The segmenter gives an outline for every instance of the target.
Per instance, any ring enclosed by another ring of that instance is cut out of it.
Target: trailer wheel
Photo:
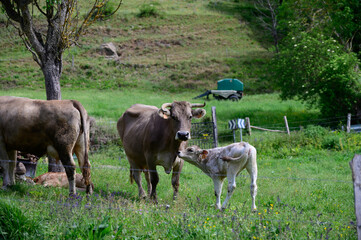
[[[239,100],[238,96],[234,95],[231,95],[231,97],[230,95],[228,99],[232,101],[239,101]]]

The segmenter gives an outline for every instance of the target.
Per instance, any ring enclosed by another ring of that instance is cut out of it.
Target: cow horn
[[[170,103],[164,103],[161,108],[164,114],[168,115],[169,116],[170,116],[170,112],[167,108],[172,106],[172,104]]]
[[[193,108],[198,107],[203,107],[207,104],[205,102],[202,104],[197,103],[195,104],[191,104],[192,109]]]

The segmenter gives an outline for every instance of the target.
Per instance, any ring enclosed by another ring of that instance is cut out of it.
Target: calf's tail
[[[243,159],[247,159],[251,149],[251,145],[248,143],[244,142],[244,144],[245,144],[243,153],[238,157],[234,158],[227,156],[223,156],[221,159],[224,161],[230,162],[231,161],[239,161]]]

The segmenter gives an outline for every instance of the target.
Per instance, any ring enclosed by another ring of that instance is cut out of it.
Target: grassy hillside
[[[106,89],[139,88],[154,90],[164,90],[169,92],[211,89],[216,88],[216,81],[222,78],[229,77],[240,78],[245,84],[246,93],[267,92],[273,88],[263,81],[264,72],[264,64],[270,56],[270,52],[266,50],[269,45],[263,32],[258,29],[253,13],[253,3],[226,1],[145,1],[137,0],[135,1],[125,1],[115,16],[109,20],[101,21],[92,26],[84,37],[80,40],[79,45],[66,51],[63,56],[64,67],[61,82],[63,88],[91,88]],[[44,83],[43,76],[39,68],[33,60],[31,55],[25,48],[15,29],[10,26],[6,28],[6,19],[2,12],[0,19],[0,88],[5,89],[16,87],[24,87],[36,89],[43,88]],[[120,58],[116,60],[108,60],[97,52],[101,44],[110,42],[115,44]],[[147,4],[154,3],[154,9],[161,16],[143,18],[137,17],[144,2]]]

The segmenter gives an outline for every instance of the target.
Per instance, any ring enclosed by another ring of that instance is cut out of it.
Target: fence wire
[[[330,179],[311,178],[295,177],[289,177],[281,176],[277,177],[273,176],[266,176],[258,175],[257,179],[275,179],[284,180],[305,181],[322,181],[331,182],[346,183],[352,184],[354,183],[350,180]],[[99,165],[97,166],[91,166],[90,169],[108,169],[113,170],[124,171],[129,172],[130,170],[134,171],[145,172],[159,172],[158,170],[146,169],[136,169],[128,167],[119,166],[107,165]],[[172,171],[172,173],[174,173],[182,175],[200,175],[205,176],[206,174],[202,172],[188,171],[182,171],[178,172],[176,171]],[[37,165],[42,165],[47,167],[49,165],[53,165],[50,163],[38,162]],[[241,176],[246,178],[250,178],[250,176],[246,174],[245,175],[241,174],[240,173]],[[0,162],[14,162],[11,160],[0,160]],[[63,165],[63,167],[67,168],[67,167],[71,168],[75,166],[69,165]],[[77,169],[87,168],[89,167],[84,167],[76,166]],[[227,175],[225,174],[219,174],[216,176],[222,176],[227,177]]]

